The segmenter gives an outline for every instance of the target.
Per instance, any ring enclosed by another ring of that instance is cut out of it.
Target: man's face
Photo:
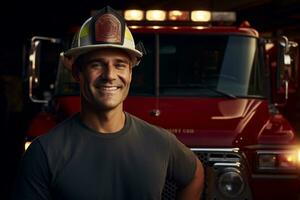
[[[83,60],[83,64],[81,72],[79,73],[80,87],[82,96],[83,106],[87,104],[92,107],[98,110],[104,111],[112,110],[115,108],[122,106],[125,99],[127,97],[130,85],[132,72],[132,65],[129,56],[124,52],[120,50],[116,49],[103,49],[101,50],[97,50],[84,55]]]

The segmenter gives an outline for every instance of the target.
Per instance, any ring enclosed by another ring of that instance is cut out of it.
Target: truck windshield
[[[147,53],[143,58],[139,66],[134,67],[130,93],[129,95],[136,96],[152,96],[157,95],[154,88],[158,88],[158,95],[162,96],[189,96],[212,97],[227,97],[231,98],[240,97],[265,97],[264,84],[264,75],[262,59],[260,59],[257,39],[252,37],[233,35],[207,35],[185,34],[180,34],[162,34],[158,35],[150,34],[139,34],[135,35],[137,42],[142,41]],[[70,72],[60,65],[56,85],[56,95],[79,95],[79,86],[72,77]]]
[[[202,96],[217,97],[221,96],[232,97],[265,97],[263,76],[264,76],[262,59],[260,59],[257,38],[235,35],[207,35],[185,34],[170,34],[150,35],[140,34],[136,37],[143,42],[147,52],[139,66],[134,68],[133,77],[130,95],[154,95],[154,88],[159,88],[159,96]],[[159,71],[155,71],[157,62],[159,65]],[[155,82],[155,76],[159,76],[159,80]]]

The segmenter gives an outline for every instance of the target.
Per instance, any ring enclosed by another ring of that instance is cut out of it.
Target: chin
[[[120,103],[104,103],[106,104],[101,103],[97,103],[96,105],[96,109],[100,111],[106,111],[113,110],[119,107]]]

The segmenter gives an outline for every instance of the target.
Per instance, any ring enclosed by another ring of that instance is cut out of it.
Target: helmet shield
[[[104,43],[113,44],[117,44],[122,45],[124,41],[125,21],[123,17],[122,17],[115,11],[109,7],[105,7],[105,8],[99,11],[91,20],[91,22],[92,26],[90,26],[92,39],[94,44],[106,44]]]

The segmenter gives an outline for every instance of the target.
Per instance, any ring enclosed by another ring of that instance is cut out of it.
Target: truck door
[[[145,49],[144,55],[140,64],[134,67],[132,73],[132,77],[131,86],[128,97],[124,103],[124,107],[126,111],[147,121],[154,124],[157,124],[157,121],[160,114],[158,108],[159,101],[157,92],[158,84],[157,79],[158,81],[159,72],[157,69],[157,63],[156,50],[157,42],[155,34],[147,33],[140,33],[134,35],[136,43],[142,42]]]

